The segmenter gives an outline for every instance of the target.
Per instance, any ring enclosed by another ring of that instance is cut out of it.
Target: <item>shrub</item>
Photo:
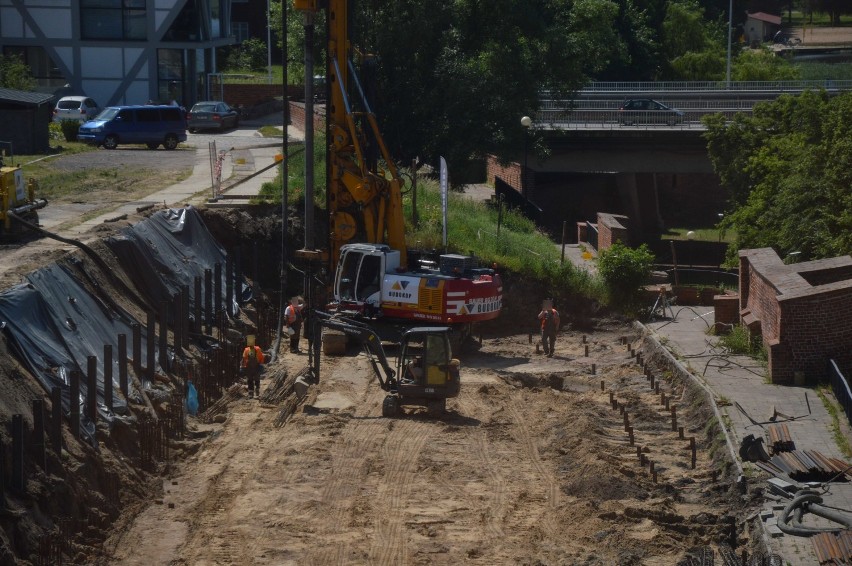
[[[61,124],[57,122],[51,121],[49,124],[49,136],[50,140],[54,141],[58,141],[64,139],[64,134],[62,130]]]
[[[610,305],[624,311],[629,314],[636,314],[640,305],[640,289],[649,279],[654,257],[645,244],[635,249],[631,248],[620,243],[615,243],[609,248],[601,252],[598,259],[598,270],[606,290]]]
[[[62,120],[60,123],[61,130],[64,136],[66,141],[71,142],[76,141],[78,132],[80,125],[79,121],[75,120]]]
[[[248,70],[258,72],[266,70],[268,59],[268,53],[266,44],[258,38],[251,38],[244,41],[238,46],[234,46],[230,51],[226,59],[226,65],[229,70]]]

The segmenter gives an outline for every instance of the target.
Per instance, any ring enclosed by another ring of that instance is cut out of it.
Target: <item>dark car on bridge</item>
[[[618,123],[621,125],[636,125],[640,124],[663,125],[674,125],[682,123],[684,119],[684,112],[667,106],[660,102],[650,99],[631,99],[625,101],[618,111]]]

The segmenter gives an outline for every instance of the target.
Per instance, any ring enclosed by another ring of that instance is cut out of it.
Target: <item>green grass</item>
[[[291,207],[303,207],[304,191],[305,164],[304,143],[288,143],[289,163],[288,199]],[[314,202],[321,207],[325,207],[325,190],[326,148],[325,137],[323,133],[315,135],[314,158],[315,195]],[[257,200],[277,204],[281,202],[281,173],[282,169],[279,165],[277,177],[272,181],[263,184]]]
[[[284,132],[282,128],[274,126],[270,126],[266,125],[268,126],[263,126],[258,130],[262,137],[267,138],[283,138]]]
[[[719,341],[731,354],[738,355],[745,355],[756,359],[764,363],[767,361],[767,354],[759,340],[751,336],[747,328],[741,325],[735,325],[729,333],[720,336]]]
[[[825,385],[820,385],[817,389],[817,393],[824,405],[831,418],[831,429],[833,438],[836,444],[842,453],[846,458],[852,458],[852,447],[847,436],[843,432],[840,425],[840,411],[838,405],[833,400],[833,395],[829,386]]]
[[[256,71],[240,69],[230,69],[221,72],[226,75],[223,80],[227,84],[267,84],[269,76],[266,70],[260,71]],[[272,65],[271,84],[282,84],[283,80],[283,65]],[[290,85],[299,84],[302,81],[294,82],[294,76],[292,73],[288,76]],[[239,77],[235,76],[226,76],[229,75],[240,75]]]
[[[788,11],[782,10],[782,24],[801,27],[802,25],[824,27],[834,27],[828,14],[821,12],[814,12],[811,14],[796,10],[792,10],[792,20],[788,20]],[[840,26],[844,27],[852,25],[852,18],[848,15],[841,15],[840,22]]]
[[[715,228],[669,228],[666,232],[661,235],[661,239],[676,240],[689,240],[686,234],[690,231],[694,232],[692,240],[696,241],[706,241],[731,243],[735,242],[736,232],[732,230],[722,230]]]
[[[795,62],[794,59],[793,64],[800,69],[801,79],[812,81],[835,80],[852,80],[852,63],[836,63],[814,62]]]

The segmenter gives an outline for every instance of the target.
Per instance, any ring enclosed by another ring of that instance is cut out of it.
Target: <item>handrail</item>
[[[845,377],[834,360],[829,360],[829,376],[834,394],[838,401],[843,407],[848,420],[852,425],[852,391]]]

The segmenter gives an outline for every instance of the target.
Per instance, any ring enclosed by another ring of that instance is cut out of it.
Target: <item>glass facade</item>
[[[83,39],[120,40],[147,40],[146,0],[81,0],[80,10],[81,18],[81,35]]]

